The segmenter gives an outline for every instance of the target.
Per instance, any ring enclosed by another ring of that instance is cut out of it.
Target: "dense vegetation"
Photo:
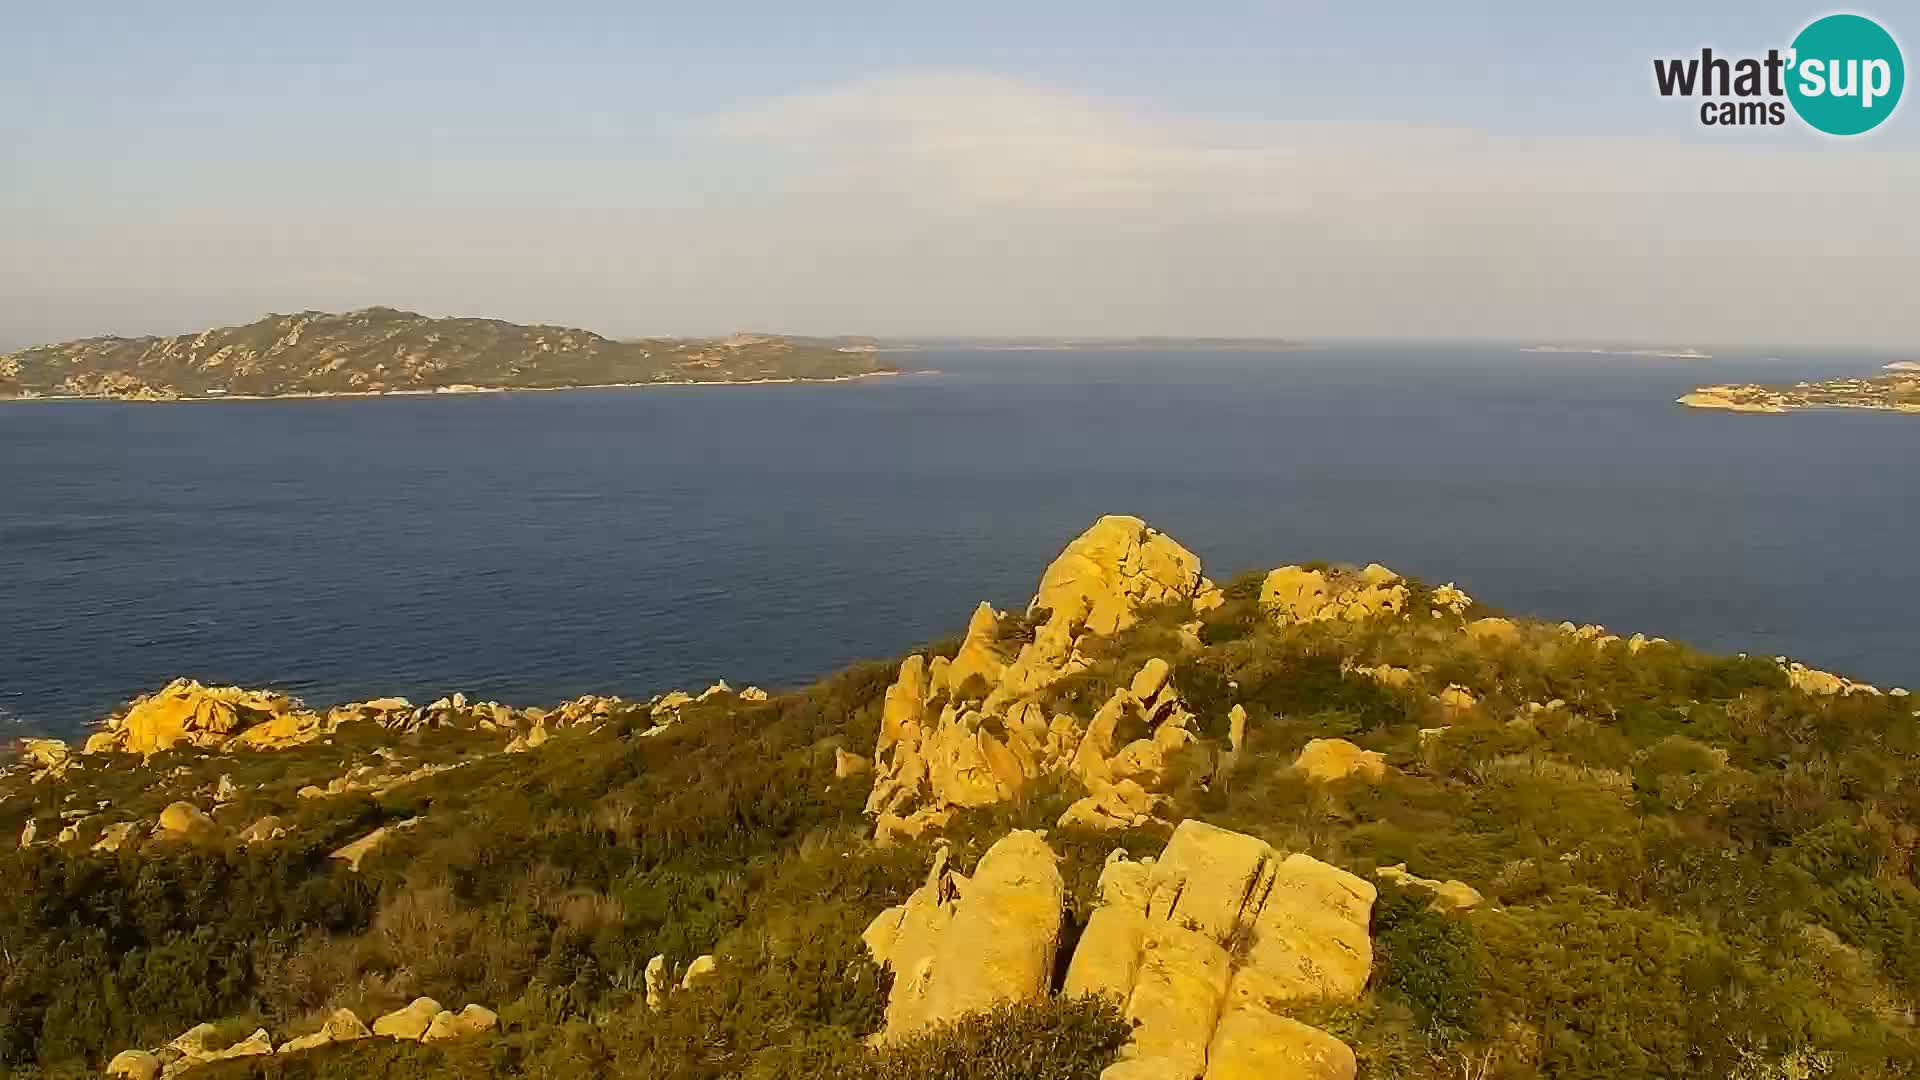
[[[851,341],[744,335],[724,340],[670,339],[615,341],[584,330],[473,318],[435,318],[379,307],[341,314],[314,312],[267,316],[250,324],[170,337],[98,337],[31,348],[0,357],[0,397],[59,395],[154,398],[430,390],[464,386],[542,388],[614,384],[832,378],[891,370],[870,351],[842,351]]]
[[[120,1048],[156,1045],[204,1019],[282,1037],[312,1029],[332,1006],[375,1015],[420,994],[497,1008],[505,1029],[493,1039],[427,1046],[356,1042],[268,1062],[210,1066],[211,1077],[503,1076],[964,1078],[1096,1077],[1125,1036],[1113,1011],[1083,1000],[1006,1011],[879,1056],[862,1043],[880,1025],[887,979],[863,954],[860,930],[924,877],[926,847],[874,848],[862,815],[865,779],[833,780],[833,749],[870,752],[892,664],[874,662],[760,705],[718,698],[654,738],[640,713],[559,735],[534,754],[485,757],[387,795],[299,801],[292,793],[380,740],[233,759],[170,754],[144,773],[91,771],[54,784],[0,783],[0,835],[95,795],[136,816],[230,772],[243,792],[218,814],[224,826],[281,813],[292,835],[247,851],[220,834],[108,856],[39,848],[1,851],[0,1063],[25,1076],[87,1075]],[[1199,816],[1364,873],[1389,863],[1475,885],[1490,902],[1463,914],[1432,911],[1423,895],[1381,885],[1372,984],[1360,1002],[1300,1014],[1351,1043],[1367,1078],[1899,1077],[1920,1069],[1913,1010],[1920,979],[1920,897],[1913,856],[1920,839],[1920,727],[1908,698],[1803,694],[1768,660],[1708,656],[1677,645],[1597,644],[1528,624],[1517,642],[1474,640],[1452,618],[1274,629],[1257,614],[1245,580],[1201,628],[1202,649],[1182,652],[1173,613],[1103,643],[1093,668],[1054,687],[1058,704],[1085,714],[1150,656],[1176,657],[1174,682],[1220,744],[1232,703],[1251,713],[1247,747],[1231,762],[1194,752],[1169,817]],[[1338,735],[1388,755],[1385,780],[1312,786],[1286,767],[1307,739]],[[1042,791],[949,829],[963,867],[1009,824],[1046,825],[1076,792]],[[1164,828],[1111,836],[1053,833],[1082,916],[1102,857],[1117,843],[1151,854]],[[677,964],[715,953],[720,976],[649,1011],[640,974],[656,952]],[[325,853],[377,824],[417,816],[423,820],[348,874]],[[400,750],[438,760],[468,760],[461,738],[428,732]],[[1415,683],[1394,689],[1353,669],[1383,663],[1412,669]],[[1455,683],[1481,704],[1449,715],[1434,694]]]

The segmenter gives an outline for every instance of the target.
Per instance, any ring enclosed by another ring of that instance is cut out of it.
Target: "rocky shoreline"
[[[213,394],[167,396],[147,394],[24,394],[11,396],[0,394],[0,403],[117,402],[152,404],[189,404],[235,402],[272,402],[347,399],[402,399],[501,394],[550,393],[597,390],[669,389],[699,387],[735,387],[842,383],[887,377],[936,375],[940,372],[929,370],[898,371],[887,370],[835,376],[778,378],[600,383],[559,386],[455,386],[415,390],[296,392],[273,394]]]
[[[1755,384],[1727,384],[1703,386],[1677,399],[1678,404],[1694,408],[1763,414],[1779,414],[1800,410],[1823,409],[1855,409],[1920,414],[1920,365],[1899,361],[1886,367],[1889,374],[1867,378],[1842,378],[1784,386]]]

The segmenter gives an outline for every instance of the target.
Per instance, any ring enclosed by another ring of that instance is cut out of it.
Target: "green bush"
[[[1442,914],[1431,909],[1431,897],[1424,892],[1382,885],[1374,911],[1374,962],[1371,983],[1406,1002],[1423,1024],[1465,1033],[1476,1025],[1475,1011],[1481,998],[1480,982],[1482,965],[1471,924],[1462,916]]]

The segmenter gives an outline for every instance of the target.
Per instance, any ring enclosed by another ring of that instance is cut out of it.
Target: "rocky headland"
[[[1863,378],[1841,378],[1788,385],[1730,384],[1703,386],[1677,399],[1678,403],[1689,407],[1751,413],[1780,413],[1808,409],[1859,409],[1911,413],[1920,413],[1920,364],[1897,362],[1886,366],[1887,375]]]
[[[0,1065],[36,1075],[540,1076],[1149,1080],[1906,1076],[1919,1067],[1920,721],[1910,697],[1777,657],[1713,657],[1656,637],[1521,619],[1386,567],[1297,563],[1214,581],[1190,550],[1137,518],[1110,516],[1066,544],[1023,607],[977,606],[961,636],[780,694],[732,686],[519,707],[452,694],[421,707],[393,697],[318,710],[278,693],[178,680],[107,715],[81,744],[26,739],[0,775],[0,949]]]
[[[339,314],[312,311],[264,317],[250,324],[167,337],[93,337],[0,355],[0,400],[67,398],[163,401],[466,392],[618,386],[834,380],[895,372],[867,339],[812,339],[746,334],[720,339],[613,340],[585,330],[475,318],[437,318],[376,306]]]

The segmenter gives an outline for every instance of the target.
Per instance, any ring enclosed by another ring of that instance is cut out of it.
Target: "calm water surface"
[[[548,703],[588,691],[639,695],[718,679],[782,686],[960,630],[974,602],[1024,603],[1050,556],[1100,513],[1137,513],[1198,551],[1213,576],[1311,558],[1384,562],[1516,611],[1674,637],[1725,650],[1788,654],[1886,684],[1920,682],[1918,417],[1834,412],[1757,417],[1682,410],[1671,399],[1700,381],[1871,373],[1886,357],[1753,355],[1700,361],[1528,354],[1504,347],[1394,345],[1258,353],[924,352],[905,358],[944,374],[841,384],[161,406],[60,402],[0,407],[0,724],[63,733],[175,675],[288,689],[318,704],[397,692],[423,701],[454,690],[521,703]]]

